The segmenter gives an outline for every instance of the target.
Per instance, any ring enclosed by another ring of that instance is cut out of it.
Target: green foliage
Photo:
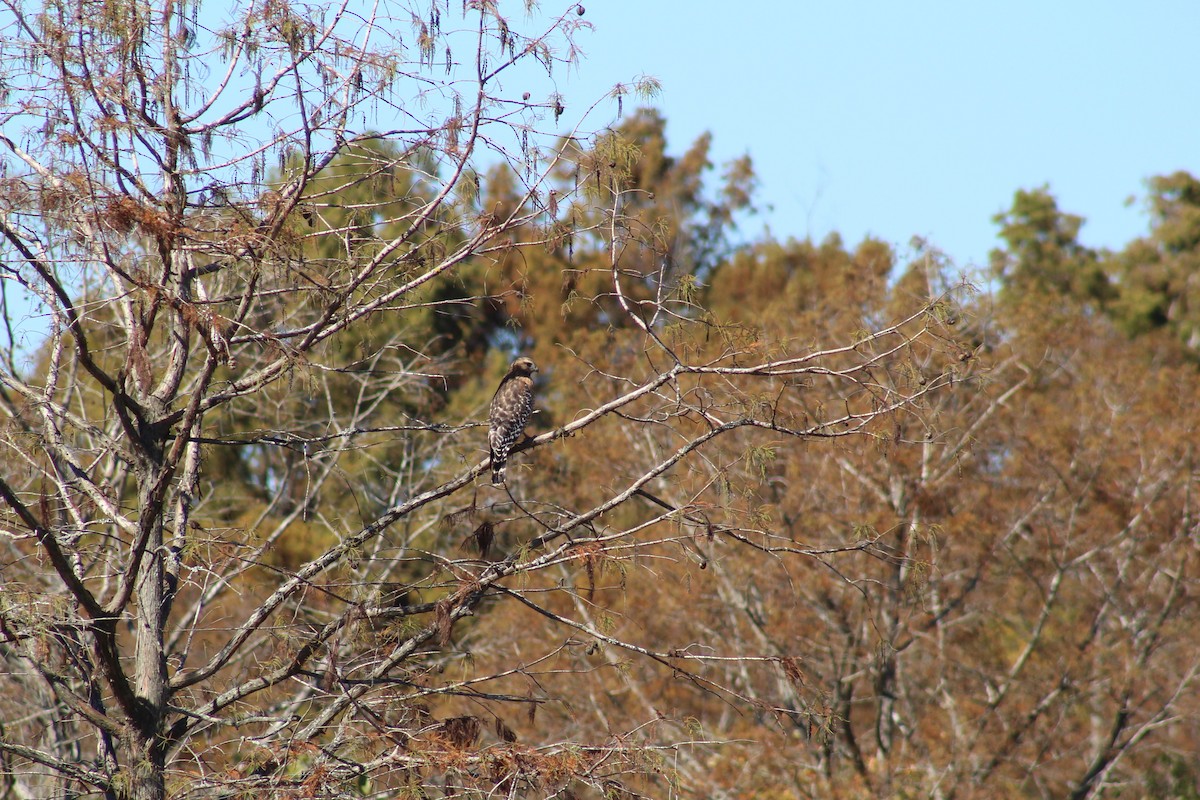
[[[1017,190],[1010,211],[992,217],[1008,247],[992,252],[992,270],[1001,283],[1001,299],[1041,295],[1052,303],[1068,297],[1082,304],[1102,305],[1112,298],[1112,290],[1097,253],[1083,246],[1077,239],[1084,219],[1060,211],[1048,188],[1044,186],[1031,191]]]
[[[1153,800],[1200,800],[1200,763],[1182,757],[1165,754],[1158,758],[1148,778],[1147,797]]]
[[[1184,171],[1148,180],[1152,226],[1149,235],[1131,242],[1118,252],[1095,252],[1078,241],[1083,219],[1060,211],[1047,187],[1016,193],[1011,210],[994,218],[1007,247],[992,252],[992,268],[1001,285],[1000,298],[1010,304],[1043,302],[1053,315],[1064,301],[1103,313],[1121,330],[1133,338],[1165,330],[1192,352],[1200,348],[1200,290],[1194,277],[1200,273],[1200,182]]]
[[[1131,335],[1139,335],[1162,329],[1169,331],[1195,354],[1200,346],[1200,288],[1195,277],[1200,273],[1200,182],[1184,171],[1149,180],[1152,229],[1149,236],[1131,243],[1122,251],[1113,256],[1111,269],[1121,288],[1121,296],[1114,311],[1116,322]]]

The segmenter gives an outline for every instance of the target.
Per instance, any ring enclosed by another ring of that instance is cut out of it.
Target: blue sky
[[[991,216],[1007,208],[1015,190],[1049,184],[1062,209],[1087,218],[1081,237],[1087,245],[1117,249],[1149,229],[1144,204],[1144,179],[1179,169],[1200,172],[1200,3],[1012,2],[662,2],[648,0],[585,0],[586,18],[597,27],[579,40],[587,56],[581,68],[559,82],[568,102],[586,103],[613,85],[644,73],[661,79],[664,91],[655,103],[667,117],[670,146],[678,154],[704,130],[712,131],[717,162],[749,152],[760,176],[760,200],[774,208],[749,224],[754,233],[766,224],[777,237],[820,238],[836,230],[851,244],[869,233],[904,248],[913,235],[925,236],[963,267],[984,264],[997,239]]]

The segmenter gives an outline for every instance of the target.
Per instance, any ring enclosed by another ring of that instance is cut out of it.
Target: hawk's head
[[[538,368],[534,362],[530,358],[522,356],[513,361],[508,371],[508,376],[516,377],[517,376],[531,377],[533,373],[537,372]]]

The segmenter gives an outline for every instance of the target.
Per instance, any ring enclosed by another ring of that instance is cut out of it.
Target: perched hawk
[[[507,459],[511,449],[523,432],[533,407],[533,374],[539,370],[532,360],[526,357],[520,357],[513,361],[494,395],[490,408],[488,437],[492,469],[492,484],[504,483]]]

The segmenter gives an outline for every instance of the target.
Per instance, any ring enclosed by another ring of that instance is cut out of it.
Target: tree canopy
[[[923,242],[781,240],[753,229],[758,179],[749,157],[714,165],[710,137],[669,143],[664,113],[627,101],[653,99],[653,80],[616,85],[607,104],[559,95],[553,76],[576,61],[587,9],[481,2],[315,8],[280,1],[234,6],[219,25],[198,0],[11,2],[0,11],[5,107],[0,110],[0,448],[0,785],[7,797],[204,798],[210,797],[865,798],[1200,797],[1195,426],[1200,418],[1196,273],[1200,257],[1200,182],[1184,172],[1149,179],[1150,231],[1117,253],[1086,247],[1083,219],[1060,208],[1048,186],[1019,190],[996,222],[1001,243],[985,271],[972,275]],[[515,355],[538,363],[535,413],[499,487],[488,481],[487,406]]]

